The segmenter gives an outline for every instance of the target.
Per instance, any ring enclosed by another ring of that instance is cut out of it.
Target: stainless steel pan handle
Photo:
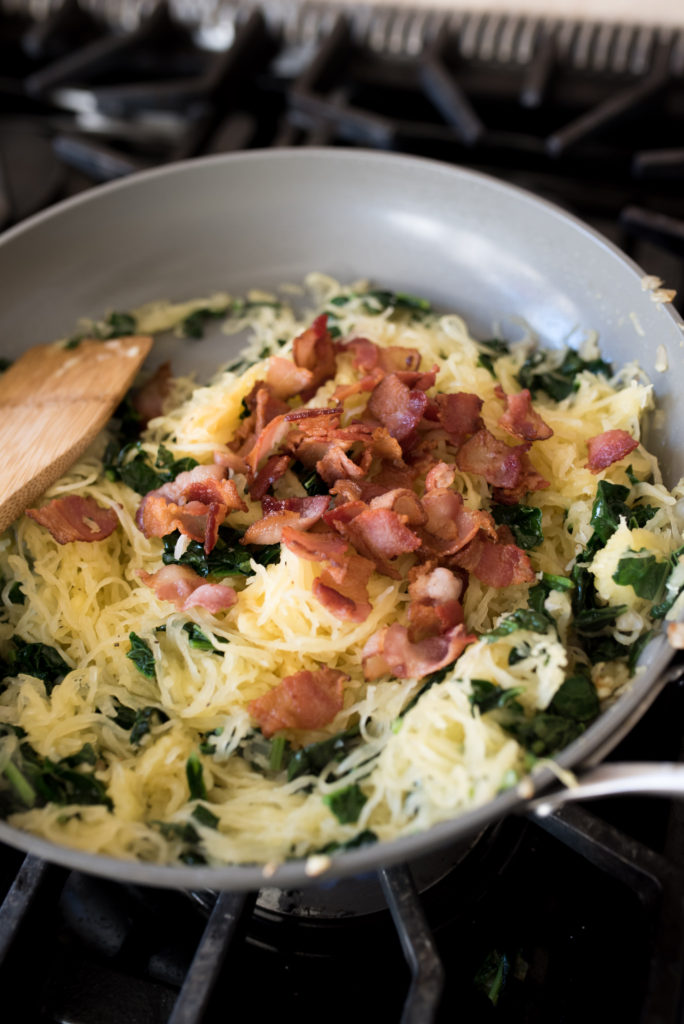
[[[576,784],[529,801],[526,806],[527,811],[538,816],[546,816],[562,805],[570,801],[580,801],[608,796],[644,794],[668,797],[684,797],[684,763],[670,762],[603,763],[580,776]]]

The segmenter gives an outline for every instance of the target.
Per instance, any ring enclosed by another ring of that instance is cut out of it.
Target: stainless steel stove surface
[[[337,8],[333,5],[182,3],[144,5],[100,2],[25,5],[0,1],[0,227],[8,226],[61,198],[140,168],[196,155],[258,147],[318,145],[380,147],[471,166],[532,190],[591,222],[670,287],[684,290],[684,31],[392,8]],[[465,1021],[672,1024],[682,1019],[682,960],[684,952],[683,810],[679,802],[630,798],[568,808],[543,819],[508,819],[467,845],[442,852],[422,862],[304,893],[266,890],[246,896],[147,890],[71,873],[0,846],[0,988],[6,1021],[122,1024],[292,1018],[300,1021]],[[612,759],[681,760],[684,741],[684,687],[671,682]]]

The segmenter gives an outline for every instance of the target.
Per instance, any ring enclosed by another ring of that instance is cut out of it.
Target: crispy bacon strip
[[[482,476],[492,486],[506,488],[514,487],[519,483],[522,471],[521,457],[529,448],[529,444],[510,446],[494,437],[487,429],[483,427],[461,446],[456,458],[458,467],[463,471]]]
[[[453,554],[469,544],[481,530],[496,539],[496,527],[490,514],[481,510],[472,510],[465,507],[462,496],[455,491],[440,488],[431,490],[424,495],[422,503],[427,518],[423,530],[419,531],[425,548],[439,557],[445,557]]]
[[[448,569],[443,567],[430,568],[425,565],[410,571],[409,596],[411,600],[408,612],[409,627],[408,632],[409,639],[413,644],[429,637],[443,634],[464,621],[464,615],[461,600],[464,589],[464,581]]]
[[[371,610],[371,606],[368,600],[367,584],[375,567],[373,562],[351,552],[340,566],[328,565],[314,581],[312,591],[317,600],[337,617],[346,621],[359,622],[365,621]]]
[[[398,346],[379,346],[368,339],[363,337],[356,337],[347,342],[341,344],[340,348],[353,354],[353,367],[365,374],[371,373],[377,369],[381,370],[384,374],[399,371],[418,371],[421,359],[419,352],[413,348]]]
[[[587,440],[588,456],[587,468],[593,473],[597,473],[606,468],[613,463],[620,460],[637,448],[639,443],[626,431],[619,429],[614,429],[602,433]]]
[[[269,489],[284,475],[292,461],[289,456],[279,455],[274,455],[269,458],[253,480],[249,486],[250,496],[255,500],[261,500],[266,494]]]
[[[421,539],[405,525],[404,517],[389,509],[384,508],[366,509],[345,525],[335,523],[336,528],[341,530],[361,555],[373,562],[378,571],[395,579],[401,578],[398,570],[388,561],[404,553],[409,553],[420,547]]]
[[[151,588],[160,599],[171,603],[181,612],[195,606],[201,606],[214,613],[231,607],[237,600],[237,594],[231,586],[208,583],[189,567],[180,565],[168,565],[152,574],[141,570],[137,573],[143,583]]]
[[[119,523],[118,517],[113,509],[100,507],[94,498],[71,495],[66,497],[52,499],[49,503],[38,509],[27,509],[26,514],[48,530],[56,541],[62,545],[76,541],[95,542],[105,539],[113,533]]]
[[[340,671],[326,667],[311,671],[303,670],[286,677],[275,687],[263,696],[249,703],[249,712],[258,723],[264,736],[269,738],[282,729],[319,729],[329,724],[342,709],[344,685],[349,676]]]
[[[365,678],[370,681],[387,674],[400,678],[419,678],[445,667],[457,659],[468,644],[475,641],[476,637],[467,633],[463,624],[458,624],[442,635],[429,637],[416,643],[410,641],[407,628],[396,623],[371,636],[362,653],[362,658]]]
[[[498,384],[494,390],[498,398],[506,403],[506,410],[498,421],[499,426],[512,435],[526,441],[542,440],[550,438],[553,434],[553,430],[547,425],[539,414],[533,409],[530,391],[526,388],[515,394],[506,394]]]
[[[474,539],[464,548],[452,556],[453,564],[471,573],[488,586],[499,588],[522,583],[531,583],[536,579],[536,575],[525,552],[513,543],[507,542],[510,534],[498,530],[496,540],[481,534]]]
[[[335,533],[307,533],[295,530],[290,526],[285,526],[282,531],[282,541],[286,547],[299,557],[312,561],[320,562],[327,561],[335,565],[342,565],[348,546],[344,538]]]
[[[266,380],[274,395],[281,400],[286,400],[299,394],[304,390],[312,387],[314,378],[313,371],[297,365],[291,360],[280,356],[270,356]]]
[[[297,367],[304,368],[311,372],[312,376],[311,384],[300,392],[303,401],[308,401],[316,392],[321,384],[335,376],[336,370],[336,349],[327,327],[327,314],[322,314],[314,320],[311,326],[294,339],[293,346],[294,363]]]
[[[373,390],[367,406],[368,412],[380,422],[396,440],[406,445],[412,438],[428,404],[428,400],[424,391],[417,389],[411,390],[396,373],[386,376]]]
[[[143,499],[136,516],[136,524],[146,537],[162,537],[177,530],[194,540],[204,543],[205,550],[208,554],[215,545],[218,535],[218,528],[230,510],[247,510],[233,481],[225,479],[225,467],[215,464],[198,466],[191,470],[180,474],[175,480],[147,494]]]
[[[266,497],[261,501],[265,516],[249,526],[242,539],[242,544],[273,544],[281,541],[284,526],[300,531],[306,530],[320,519],[327,508],[330,498],[326,495],[278,500]]]
[[[458,447],[484,426],[480,413],[483,402],[477,395],[465,392],[436,395],[434,400],[437,407],[437,413],[439,422],[448,435],[453,444]]]

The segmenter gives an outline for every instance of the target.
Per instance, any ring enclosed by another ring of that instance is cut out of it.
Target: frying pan
[[[654,382],[664,422],[646,436],[671,487],[684,471],[684,405],[680,400],[684,369],[684,324],[670,305],[656,302],[642,284],[644,273],[607,240],[565,212],[521,190],[479,174],[427,160],[371,152],[323,149],[258,151],[180,163],[104,186],[54,207],[6,233],[0,240],[2,356],[15,357],[28,346],[72,333],[79,316],[99,317],[108,309],[126,310],[153,299],[183,299],[225,290],[237,295],[252,287],[273,288],[319,269],[346,283],[367,277],[381,286],[426,296],[436,307],[461,312],[476,337],[491,337],[495,324],[522,317],[546,346],[578,344],[589,329],[598,331],[603,354],[619,365],[636,359]],[[662,636],[647,647],[633,685],[585,733],[555,758],[562,767],[575,769],[581,785],[561,790],[547,769],[481,807],[415,835],[337,855],[317,880],[351,875],[415,857],[470,835],[504,814],[528,810],[546,813],[561,800],[621,791],[684,792],[683,765],[600,765],[601,761],[635,723],[673,672],[670,649]],[[150,865],[82,853],[33,837],[1,822],[0,841],[79,870],[148,885],[236,890],[261,888],[265,876],[261,866],[195,867]],[[160,339],[155,344],[153,365],[172,357],[175,372],[195,371],[201,381],[232,355],[231,341],[219,334],[199,342]],[[312,863],[297,861],[282,864],[268,882],[283,887],[312,885]],[[555,785],[555,791],[535,803],[530,797]]]

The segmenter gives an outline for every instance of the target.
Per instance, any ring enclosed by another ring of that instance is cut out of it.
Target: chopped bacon
[[[291,428],[285,414],[281,414],[272,419],[267,425],[257,436],[253,446],[246,456],[245,460],[251,473],[256,476],[260,461],[266,457],[285,440]]]
[[[368,508],[367,504],[363,501],[359,500],[353,500],[338,505],[333,509],[326,512],[323,517],[326,523],[344,533],[344,526],[349,523],[357,516]]]
[[[290,526],[286,526],[282,532],[282,541],[288,549],[299,557],[312,561],[328,561],[333,564],[342,565],[348,545],[344,538],[335,533],[307,533],[295,530]]]
[[[171,363],[167,361],[161,364],[147,382],[138,389],[134,391],[131,397],[131,402],[140,419],[141,430],[145,428],[150,421],[162,415],[164,403],[170,392],[172,374]]]
[[[445,667],[457,659],[468,644],[475,641],[476,637],[467,633],[463,624],[457,624],[442,635],[429,637],[416,643],[410,641],[407,628],[396,623],[371,636],[362,653],[364,675],[367,680],[374,680],[388,674],[400,678],[419,678]]]
[[[453,554],[471,542],[481,530],[496,538],[496,528],[490,514],[484,511],[468,509],[464,505],[462,496],[457,492],[446,489],[435,489],[425,494],[422,502],[427,518],[424,528],[419,532],[426,550],[441,557]]]
[[[514,544],[506,542],[509,535],[499,531],[496,540],[486,536],[479,535],[453,556],[453,563],[473,574],[482,582],[489,586],[500,588],[517,584],[533,582],[537,577],[526,553]]]
[[[432,636],[440,635],[464,621],[464,613],[460,599],[464,590],[464,581],[446,568],[438,566],[427,571],[422,567],[417,572],[411,571],[412,580],[409,586],[410,603],[408,613],[409,624],[408,633],[411,642],[415,643]]]
[[[311,326],[295,338],[293,344],[293,355],[296,366],[310,371],[312,375],[311,384],[303,389],[300,394],[304,401],[309,400],[316,392],[321,384],[335,376],[336,370],[336,349],[327,327],[327,314],[322,314],[314,320]]]
[[[391,510],[383,508],[366,509],[343,527],[344,533],[360,554],[374,562],[378,571],[395,579],[400,578],[398,571],[389,564],[389,560],[405,553],[409,553],[420,547],[421,541],[412,530],[405,525],[404,518]],[[340,525],[336,524],[336,528],[341,529]]]
[[[143,499],[136,516],[136,524],[146,537],[162,537],[177,530],[194,540],[203,542],[207,554],[214,548],[218,535],[218,528],[230,510],[247,510],[233,481],[225,479],[225,467],[215,464],[198,466],[191,470],[180,474],[175,480],[147,494]]]
[[[363,458],[360,464],[355,463],[346,453],[340,443],[332,443],[327,449],[322,458],[316,462],[316,471],[326,483],[332,485],[336,480],[344,478],[355,479],[365,476],[371,459],[370,453],[364,452],[364,456],[368,455],[369,457]]]
[[[152,574],[141,570],[137,573],[143,583],[153,590],[159,599],[170,602],[181,612],[195,606],[201,606],[214,613],[231,607],[237,600],[237,594],[232,587],[222,584],[214,584],[208,583],[189,567],[180,565],[168,565]]]
[[[507,409],[499,419],[497,424],[512,435],[520,438],[525,441],[543,440],[549,438],[553,435],[553,431],[533,408],[530,391],[526,388],[515,394],[506,394],[499,384],[494,389],[498,398],[506,403]]]
[[[453,444],[458,447],[484,426],[480,414],[483,402],[477,395],[465,392],[435,395],[439,422],[448,435]]]
[[[249,526],[242,539],[243,544],[272,544],[280,542],[282,538],[282,531],[285,526],[301,531],[306,530],[320,519],[327,508],[330,500],[328,494],[319,496],[299,497],[278,500],[266,497],[262,501],[265,516]]]
[[[370,500],[370,509],[382,508],[390,509],[403,517],[405,522],[411,527],[422,525],[427,521],[427,515],[419,498],[413,490],[406,488],[394,488]]]
[[[292,360],[279,356],[270,356],[266,381],[278,399],[285,400],[300,394],[304,390],[312,386],[314,376],[311,370],[296,365]]]
[[[269,738],[282,729],[319,729],[329,724],[342,709],[344,685],[349,676],[341,671],[325,667],[313,671],[303,670],[286,677],[265,695],[249,703],[249,712],[258,723],[264,736]]]
[[[340,346],[341,350],[350,351],[353,355],[353,366],[364,373],[370,373],[378,368],[385,373],[390,373],[398,371],[417,371],[419,367],[421,358],[419,353],[416,349],[398,346],[392,346],[382,347],[363,337],[356,337]]]
[[[432,370],[427,372],[402,370],[395,371],[395,376],[410,389],[417,389],[425,392],[435,385],[436,377],[439,371],[439,367],[435,365]]]
[[[494,437],[487,429],[483,428],[461,446],[456,458],[457,464],[462,471],[482,476],[493,486],[505,488],[515,487],[519,483],[521,474],[521,456],[529,449],[529,444],[510,446]]]
[[[118,525],[119,521],[115,511],[111,508],[101,508],[93,498],[70,495],[66,497],[52,499],[49,503],[38,509],[27,509],[26,514],[49,531],[54,539],[61,545],[77,541],[86,542],[95,542],[103,540],[110,536]]]
[[[255,500],[261,500],[267,492],[285,473],[289,467],[292,460],[288,456],[274,455],[269,458],[253,480],[249,487],[250,496]]]
[[[455,477],[455,471],[452,466],[444,462],[438,462],[430,468],[426,476],[425,483],[425,492],[438,489],[447,489],[453,484]]]
[[[372,393],[367,406],[368,412],[380,422],[397,441],[407,443],[413,436],[427,406],[428,400],[424,392],[420,390],[410,390],[395,373],[385,377],[376,387]]]
[[[213,455],[214,463],[246,476],[249,472],[247,464],[243,458],[234,452],[229,450],[216,450]]]
[[[620,460],[637,448],[639,443],[626,431],[619,429],[614,429],[602,433],[587,440],[588,456],[587,468],[593,473],[597,473],[606,468],[613,463]]]
[[[346,556],[341,565],[328,565],[314,581],[312,591],[317,600],[333,614],[343,620],[357,622],[365,621],[371,610],[371,606],[368,600],[367,584],[375,567],[374,563],[352,552]]]

